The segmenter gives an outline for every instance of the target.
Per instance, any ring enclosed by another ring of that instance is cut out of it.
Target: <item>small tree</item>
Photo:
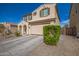
[[[60,34],[60,26],[48,25],[49,26],[44,26],[43,29],[44,41],[46,44],[51,45],[56,45],[59,40]]]

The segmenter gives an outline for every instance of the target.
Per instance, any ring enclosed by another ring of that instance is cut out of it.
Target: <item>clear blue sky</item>
[[[18,4],[19,3],[9,4],[11,3],[7,4],[9,3],[3,4],[0,3],[0,22],[6,22],[4,21],[9,22],[17,23],[20,22],[22,20],[22,16],[25,14],[31,13],[32,11],[41,5],[41,3],[29,3],[23,4],[25,3],[21,4],[20,3]],[[67,3],[64,4],[60,3],[62,4],[57,4],[58,12],[58,14],[60,18],[61,25],[62,25],[68,22],[69,19],[70,9],[71,4],[67,4]]]
[[[60,3],[62,4],[57,4],[58,11],[59,19],[60,17],[61,26],[65,26],[64,25],[69,23],[70,17],[70,13],[71,9],[70,11],[71,7],[71,4],[67,3]]]

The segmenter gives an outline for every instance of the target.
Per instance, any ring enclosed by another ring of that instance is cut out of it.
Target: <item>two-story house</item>
[[[21,31],[22,34],[26,33],[29,34],[35,34],[42,35],[43,33],[43,26],[49,25],[53,25],[51,24],[56,25],[60,25],[59,19],[57,13],[57,8],[56,4],[52,4],[54,3],[50,4],[49,3],[47,4],[43,4],[41,5],[30,14],[24,16],[22,21],[18,24],[18,30]]]

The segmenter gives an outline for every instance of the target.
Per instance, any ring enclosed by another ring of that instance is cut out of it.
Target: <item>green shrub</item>
[[[21,36],[20,32],[16,31],[18,32],[15,32],[15,35],[18,36],[16,37]]]
[[[46,25],[48,26],[44,26],[43,29],[44,41],[46,44],[51,45],[57,45],[58,40],[59,42],[60,32],[60,26],[50,25]]]

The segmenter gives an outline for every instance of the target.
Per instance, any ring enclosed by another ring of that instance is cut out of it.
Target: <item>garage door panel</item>
[[[32,25],[30,29],[31,31],[30,30],[31,34],[43,34],[43,25]]]

